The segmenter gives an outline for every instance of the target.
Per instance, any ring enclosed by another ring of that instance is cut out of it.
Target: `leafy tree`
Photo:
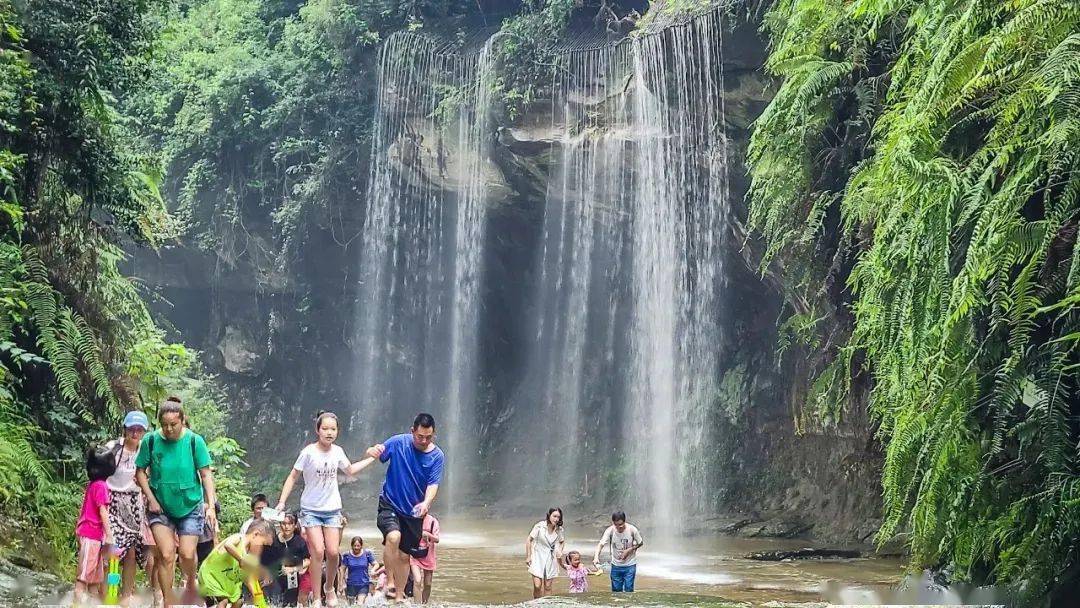
[[[148,312],[137,286],[119,272],[125,245],[155,246],[175,236],[176,228],[159,193],[155,167],[148,157],[133,153],[127,124],[115,102],[146,79],[149,56],[159,29],[144,0],[74,2],[53,0],[14,5],[6,0],[0,2],[0,458],[0,509],[20,532],[4,536],[8,550],[45,540],[56,555],[42,565],[59,568],[71,565],[74,556],[71,530],[81,495],[82,453],[87,442],[115,437],[122,412],[158,398],[155,387],[161,376],[185,377],[192,370],[193,356],[180,345],[168,344]]]

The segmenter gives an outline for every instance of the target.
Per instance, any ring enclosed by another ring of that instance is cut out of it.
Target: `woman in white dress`
[[[564,554],[565,540],[563,534],[563,514],[560,508],[550,508],[544,521],[537,522],[533,527],[526,541],[526,561],[533,585],[533,597],[538,598],[551,594],[553,581],[558,575],[558,564]]]

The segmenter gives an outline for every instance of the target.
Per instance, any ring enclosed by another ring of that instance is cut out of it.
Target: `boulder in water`
[[[740,536],[750,537],[795,538],[811,530],[813,526],[797,521],[777,519],[767,520],[767,521],[751,523],[740,528],[738,532]]]
[[[853,550],[809,548],[790,550],[779,550],[749,553],[744,557],[747,559],[761,561],[779,561],[821,559],[846,559],[857,558],[861,556],[861,552]]]

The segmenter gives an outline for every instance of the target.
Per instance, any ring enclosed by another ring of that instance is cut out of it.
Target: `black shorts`
[[[425,557],[428,549],[420,549],[419,544],[422,536],[423,524],[423,519],[398,514],[390,503],[380,495],[377,518],[377,526],[383,535],[384,543],[388,534],[393,531],[398,531],[401,535],[399,546],[401,551],[413,557]]]

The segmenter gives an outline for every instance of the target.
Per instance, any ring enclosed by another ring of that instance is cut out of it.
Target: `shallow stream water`
[[[845,588],[849,597],[856,597],[860,590],[891,587],[901,579],[902,562],[889,558],[873,558],[763,562],[743,558],[749,552],[806,547],[807,541],[733,538],[718,535],[666,540],[649,535],[649,529],[642,529],[646,544],[640,552],[635,595],[611,595],[607,574],[589,578],[590,593],[572,598],[567,595],[568,582],[565,577],[555,580],[554,591],[562,597],[546,599],[541,605],[562,605],[579,604],[620,606],[699,605],[722,606],[726,602],[748,603],[758,606],[771,602],[818,602],[833,598],[825,590]],[[439,604],[475,605],[509,605],[531,600],[531,582],[524,563],[524,542],[534,520],[451,520],[442,521],[442,538],[438,550],[438,569],[434,578],[432,602]],[[585,563],[589,563],[604,524],[599,521],[594,529],[571,524],[566,531],[567,549],[581,551]],[[359,534],[379,556],[378,533],[375,527],[363,526],[346,528],[345,539]]]

